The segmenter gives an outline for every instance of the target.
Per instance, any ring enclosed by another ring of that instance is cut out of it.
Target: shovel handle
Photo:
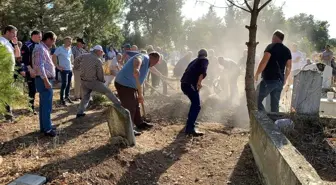
[[[145,110],[144,103],[141,103],[141,104],[142,109],[143,113],[144,118],[146,114]]]

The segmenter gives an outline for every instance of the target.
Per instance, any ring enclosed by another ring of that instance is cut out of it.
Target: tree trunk
[[[257,26],[257,20],[259,12],[258,13],[258,8],[260,1],[261,0],[254,0],[253,8],[251,12],[251,14],[250,25],[245,27],[249,30],[249,40],[246,44],[248,48],[248,51],[246,64],[245,85],[246,96],[248,112],[249,112],[249,116],[251,117],[251,111],[256,110],[257,108],[256,97],[256,93],[254,83],[254,69],[255,65],[256,47],[258,43],[256,42]]]

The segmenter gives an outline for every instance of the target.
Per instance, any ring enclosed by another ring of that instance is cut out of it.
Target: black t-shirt
[[[192,85],[196,86],[200,75],[203,74],[204,79],[205,78],[207,74],[207,70],[209,63],[209,62],[207,58],[197,58],[191,62],[188,66],[183,75],[181,79],[181,83],[191,84]]]
[[[291,53],[289,49],[284,45],[281,43],[272,43],[266,47],[265,52],[267,52],[271,54],[271,56],[263,72],[262,73],[262,78],[265,80],[279,80],[284,81],[284,72],[286,65],[287,61],[292,59]]]

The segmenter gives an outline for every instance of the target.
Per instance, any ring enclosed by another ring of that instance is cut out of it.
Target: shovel
[[[143,116],[142,119],[146,122],[150,123],[152,121],[151,116],[146,114],[144,103],[141,103],[141,106],[143,115],[141,116]]]

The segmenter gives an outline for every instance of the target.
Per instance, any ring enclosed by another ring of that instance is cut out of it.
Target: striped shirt
[[[88,53],[82,48],[78,48],[77,46],[73,46],[72,48],[72,52],[74,59],[75,59],[81,55],[85,53]]]
[[[86,53],[88,54],[84,54],[76,58],[74,64],[74,69],[79,70],[80,70],[80,74],[81,80],[86,81],[99,81],[104,83],[105,82],[104,78],[103,67],[103,63],[102,61],[96,54],[92,53]]]
[[[37,76],[39,76],[42,78],[54,78],[55,76],[55,67],[51,58],[50,52],[48,47],[42,42],[40,44],[36,45],[33,51],[32,59],[33,63],[34,70],[36,71]]]

